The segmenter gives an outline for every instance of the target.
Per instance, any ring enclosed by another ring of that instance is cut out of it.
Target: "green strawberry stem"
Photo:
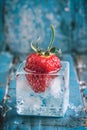
[[[49,52],[51,48],[54,40],[54,33],[55,35],[54,31],[54,27],[55,26],[51,25],[52,35],[49,46],[48,45],[48,50]]]
[[[50,53],[53,53],[58,55],[61,56],[62,53],[59,48],[59,50],[56,50],[56,47],[52,47],[53,41],[54,41],[54,36],[55,36],[54,27],[53,25],[51,25],[51,30],[52,30],[52,36],[51,36],[51,39],[49,45],[47,49],[45,52],[41,48],[39,48],[39,46],[38,46],[38,40],[37,39],[36,46],[33,45],[33,43],[31,43],[31,47],[35,52],[38,53],[39,55],[49,56],[50,55]],[[38,38],[38,39],[40,39]],[[43,53],[44,52],[44,53]]]
[[[37,52],[37,50],[34,46],[32,42],[31,44],[31,48],[36,52]]]

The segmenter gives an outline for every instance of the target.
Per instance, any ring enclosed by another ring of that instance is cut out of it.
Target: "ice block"
[[[26,75],[32,75],[32,73],[24,71],[25,61],[24,62],[20,64],[19,68],[17,69],[16,78],[16,96],[17,108],[17,112],[19,115],[23,115],[40,116],[44,116],[61,117],[65,115],[63,114],[65,114],[69,104],[69,63],[66,61],[62,61],[62,66],[61,70],[55,73],[50,73],[46,74],[46,78],[45,79],[47,83],[49,81],[49,84],[47,88],[44,92],[38,93],[34,92],[31,86],[27,80]],[[51,77],[51,81],[47,80],[49,75]],[[42,79],[42,74],[40,77],[40,74],[36,74],[39,75],[39,79],[41,77]]]

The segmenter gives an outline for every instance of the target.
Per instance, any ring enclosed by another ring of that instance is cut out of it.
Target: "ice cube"
[[[69,66],[67,62],[62,62],[62,67],[61,71],[60,71],[52,76],[54,77],[49,85],[49,87],[44,91],[46,92],[39,93],[35,93],[27,80],[26,75],[25,77],[26,73],[23,69],[24,67],[24,63],[20,65],[20,67],[18,69],[16,79],[17,83],[16,90],[17,108],[17,113],[21,115],[32,115],[49,116],[56,116],[61,117],[59,116],[64,116],[65,112],[66,112],[69,100],[69,87],[68,89],[69,76],[65,76],[68,75],[69,75]]]

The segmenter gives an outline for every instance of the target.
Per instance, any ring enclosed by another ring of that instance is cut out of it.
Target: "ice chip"
[[[61,83],[60,79],[59,79],[56,77],[53,81],[51,86],[50,89],[51,95],[55,97],[59,97],[58,96],[61,91],[61,85],[60,87]]]

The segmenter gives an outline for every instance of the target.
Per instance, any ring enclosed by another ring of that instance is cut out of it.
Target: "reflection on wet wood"
[[[82,96],[83,104],[84,102],[84,107],[83,111],[85,112],[85,116],[86,116],[85,118],[83,118],[83,122],[84,121],[82,125],[83,126],[87,127],[87,118],[86,119],[87,116],[86,113],[87,115],[87,55],[77,55],[75,58],[75,65],[77,72],[80,85],[80,91]]]

